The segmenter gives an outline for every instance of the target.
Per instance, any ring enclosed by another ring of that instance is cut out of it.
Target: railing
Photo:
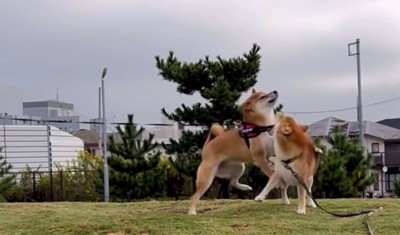
[[[8,201],[38,202],[51,201],[100,201],[102,196],[96,193],[96,183],[95,181],[97,172],[93,171],[72,171],[70,170],[66,171],[60,170],[58,171],[24,171],[17,173],[12,173],[15,177],[17,183],[14,190],[6,195]]]

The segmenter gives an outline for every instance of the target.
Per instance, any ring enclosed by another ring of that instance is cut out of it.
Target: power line
[[[49,120],[25,118],[20,118],[0,116],[0,120],[13,120],[27,122],[32,122],[40,124],[41,123],[64,123],[87,124],[94,124],[101,125],[104,123],[100,121],[83,121],[61,120]],[[290,114],[316,114],[325,113],[340,112],[344,111],[353,110],[357,108],[356,106],[351,106],[353,107],[349,107],[337,109],[324,110],[314,111],[290,111],[284,112]],[[386,103],[392,102],[400,100],[400,96],[368,104],[362,106],[365,108]],[[160,123],[133,123],[133,125],[142,126],[174,126],[174,124]],[[121,125],[128,124],[127,122],[107,122],[108,125]],[[183,124],[183,126],[201,126],[203,125],[187,124]]]
[[[353,110],[357,108],[357,106],[353,106],[351,107],[336,109],[327,110],[311,111],[288,111],[285,113],[294,114],[315,114],[326,113],[339,112],[344,111]],[[373,106],[381,104],[395,101],[400,100],[400,96],[397,97],[385,100],[372,103],[365,105],[361,106],[364,108],[367,108]]]

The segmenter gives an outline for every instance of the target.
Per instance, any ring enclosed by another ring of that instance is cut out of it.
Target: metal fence
[[[100,194],[96,193],[96,189],[98,182],[96,182],[98,172],[94,171],[75,171],[67,170],[69,171],[60,170],[58,171],[24,171],[17,173],[10,173],[15,176],[15,178],[17,183],[13,190],[10,191],[6,196],[8,201],[36,202],[55,201],[99,201],[103,198]]]

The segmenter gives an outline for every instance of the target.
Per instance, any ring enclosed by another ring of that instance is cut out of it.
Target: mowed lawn
[[[123,203],[77,203],[73,202],[51,203],[0,203],[0,234],[107,234],[111,233],[118,234],[243,234],[350,234],[367,234],[367,229],[363,222],[364,216],[348,218],[340,218],[334,217],[318,209],[308,209],[307,215],[297,215],[295,212],[297,208],[297,199],[291,199],[292,204],[288,206],[281,205],[279,200],[267,200],[263,202],[257,202],[250,200],[202,200],[198,206],[199,214],[195,216],[185,215],[189,201],[154,201]],[[327,200],[319,200],[320,204],[327,209],[336,212],[351,212],[382,207],[383,209],[376,212],[369,217],[369,223],[376,234],[400,234],[400,199],[341,199]]]

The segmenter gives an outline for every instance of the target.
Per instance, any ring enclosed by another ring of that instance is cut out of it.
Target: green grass
[[[247,234],[352,234],[366,234],[367,230],[363,222],[363,216],[348,218],[336,218],[318,209],[307,209],[307,215],[297,215],[295,212],[297,208],[297,200],[292,198],[290,206],[281,205],[279,200],[270,200],[260,203],[249,200],[202,200],[198,206],[198,211],[203,212],[194,217],[186,215],[188,201],[155,201],[124,203],[71,203],[67,202],[59,203],[0,203],[0,234],[106,234],[110,233],[121,234]],[[382,207],[383,209],[376,212],[369,219],[370,224],[376,234],[394,234],[399,233],[400,199],[337,199],[335,200],[319,200],[320,204],[328,210],[336,212],[351,212]]]

